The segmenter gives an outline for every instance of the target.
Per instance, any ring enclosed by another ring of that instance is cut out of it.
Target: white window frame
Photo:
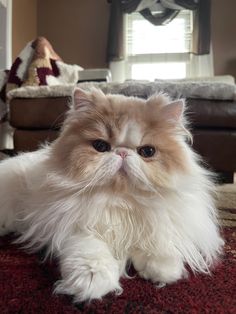
[[[150,63],[150,60],[152,60],[151,64],[152,63],[177,62],[185,62],[186,64],[186,77],[188,77],[188,73],[190,72],[190,61],[191,57],[190,54],[186,53],[171,53],[173,54],[168,54],[168,61],[166,61],[167,54],[148,54],[136,56],[131,56],[127,57],[126,61],[125,70],[125,74],[126,78],[131,79],[132,77],[132,65],[137,64],[141,64]]]
[[[132,65],[135,64],[155,63],[170,62],[185,62],[186,66],[186,77],[188,77],[190,73],[190,68],[191,56],[189,52],[167,53],[144,54],[128,55],[128,42],[127,38],[128,34],[127,35],[128,29],[128,20],[129,16],[127,14],[126,18],[125,23],[126,53],[126,58],[124,66],[125,70],[125,78],[128,79],[133,79],[132,76]],[[189,11],[190,15],[191,22],[190,22],[192,25],[192,16],[191,11]],[[164,27],[166,26],[161,26]]]

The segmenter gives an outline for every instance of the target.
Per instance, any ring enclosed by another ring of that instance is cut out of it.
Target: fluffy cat
[[[100,90],[94,89],[87,91],[75,89],[73,96],[73,103],[65,121],[59,138],[49,146],[32,153],[23,153],[16,157],[2,161],[0,165],[0,233],[4,234],[11,231],[19,233],[19,241],[34,252],[46,246],[48,254],[58,257],[62,279],[56,283],[55,292],[73,295],[76,302],[99,298],[112,291],[121,292],[120,277],[126,274],[125,269],[127,262],[131,261],[140,276],[160,285],[172,283],[187,276],[186,265],[196,272],[209,273],[222,251],[223,241],[220,235],[217,219],[217,213],[212,195],[215,191],[209,173],[200,166],[198,158],[185,141],[189,134],[185,126],[183,100],[170,101],[169,97],[162,95],[155,95],[146,100],[118,95],[104,95]]]

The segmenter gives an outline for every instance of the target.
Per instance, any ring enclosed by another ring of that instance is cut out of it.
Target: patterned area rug
[[[73,305],[70,297],[61,295],[59,296],[52,294],[53,284],[59,277],[56,262],[41,263],[41,255],[28,255],[16,245],[11,244],[13,237],[11,236],[0,238],[0,314],[20,313],[22,314],[75,313],[85,313],[89,314],[96,313],[102,313],[151,314],[160,313],[164,314],[189,313],[218,313],[216,314],[236,313],[236,210],[236,206],[227,210],[224,205],[220,212],[223,233],[226,241],[225,252],[222,262],[215,270],[211,276],[201,275],[195,276],[192,274],[188,280],[183,280],[161,289],[159,289],[151,283],[136,276],[132,279],[125,279],[121,280],[124,291],[122,295],[118,296],[111,294],[107,296],[101,301],[94,301],[89,304],[84,303]],[[131,275],[135,275],[134,270],[130,270]]]

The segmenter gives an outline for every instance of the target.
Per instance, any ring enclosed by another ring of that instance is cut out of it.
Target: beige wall
[[[216,75],[227,74],[232,74],[236,79],[236,36],[235,32],[236,28],[236,0],[229,0],[225,1],[219,0],[212,0],[212,38],[214,57],[214,66]]]
[[[38,35],[46,37],[52,44],[55,50],[62,58],[65,62],[73,64],[74,63],[86,68],[106,67],[106,53],[107,37],[109,14],[109,6],[106,0],[38,0]]]
[[[20,52],[24,47],[27,42],[34,39],[37,35],[37,0],[13,0],[12,13],[12,59],[14,60]]]

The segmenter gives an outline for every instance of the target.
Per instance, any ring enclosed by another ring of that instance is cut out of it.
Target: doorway
[[[12,0],[0,0],[0,70],[9,69],[11,65],[12,61]]]

